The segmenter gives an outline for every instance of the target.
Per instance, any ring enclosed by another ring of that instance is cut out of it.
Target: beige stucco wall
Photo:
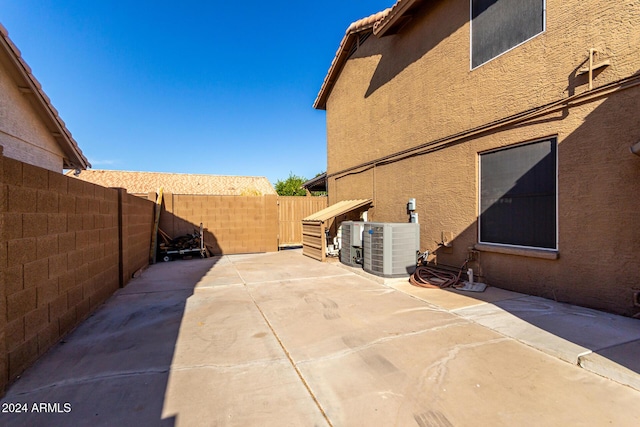
[[[370,37],[347,63],[332,91],[327,103],[328,143],[335,140],[361,142],[367,145],[353,144],[343,152],[329,153],[329,169],[335,170],[464,130],[577,93],[587,90],[586,76],[575,77],[575,72],[587,58],[589,48],[597,48],[612,64],[596,77],[596,85],[601,85],[638,72],[640,53],[640,35],[637,29],[640,25],[640,1],[625,2],[577,1],[569,3],[556,0],[547,0],[547,31],[496,59],[470,71],[469,40],[469,0],[452,0],[425,7],[422,16],[397,35],[382,38]]]
[[[62,172],[63,166],[63,153],[55,140],[37,115],[33,107],[26,98],[33,95],[21,93],[15,83],[6,71],[3,65],[0,61],[0,143],[4,148],[4,156],[53,171]]]
[[[372,35],[347,62],[327,101],[328,170],[329,204],[349,198],[374,197],[370,220],[407,222],[406,203],[410,197],[416,198],[421,226],[421,247],[434,253],[435,262],[459,267],[477,240],[478,180],[478,152],[494,148],[557,135],[558,161],[559,258],[554,260],[481,251],[474,267],[488,284],[633,316],[639,310],[633,307],[633,292],[640,290],[636,277],[640,247],[640,228],[637,224],[640,184],[640,158],[629,153],[628,147],[640,139],[640,86],[612,93],[598,99],[582,102],[516,126],[494,129],[422,155],[342,173],[345,169],[452,135],[589,90],[587,77],[576,72],[587,58],[589,47],[600,51],[596,60],[607,59],[612,64],[596,74],[594,88],[637,74],[640,69],[640,1],[618,2],[547,0],[547,25],[545,33],[471,71],[469,53],[469,0],[455,0],[425,6],[419,17],[399,34],[379,39]],[[438,248],[443,234],[454,239],[452,248]]]

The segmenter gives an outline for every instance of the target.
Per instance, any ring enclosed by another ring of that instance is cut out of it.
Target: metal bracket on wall
[[[579,69],[578,71],[578,75],[588,73],[589,90],[593,90],[593,74],[594,70],[596,70],[600,68],[605,67],[610,65],[610,60],[604,60],[594,64],[594,57],[598,50],[591,48],[589,50],[588,65]]]

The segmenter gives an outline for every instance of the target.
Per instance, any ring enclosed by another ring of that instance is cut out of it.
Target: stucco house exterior
[[[87,160],[48,97],[22,57],[20,51],[10,39],[7,31],[0,23],[0,144],[4,156],[60,173],[65,169],[85,169],[91,166]]]
[[[399,0],[390,8],[349,25],[313,107],[327,111],[327,182],[330,205],[348,199],[373,199],[367,219],[382,222],[407,222],[407,199],[415,197],[420,225],[422,251],[430,251],[429,261],[456,269],[468,258],[482,281],[495,286],[631,316],[640,313],[640,226],[640,156],[640,96],[640,1],[606,2],[591,0]]]

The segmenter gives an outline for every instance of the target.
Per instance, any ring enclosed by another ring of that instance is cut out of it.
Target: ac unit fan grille
[[[419,244],[419,224],[415,223],[365,223],[365,227],[363,243],[364,255],[364,270],[380,276],[391,277],[407,276],[415,270],[416,254],[420,249]]]

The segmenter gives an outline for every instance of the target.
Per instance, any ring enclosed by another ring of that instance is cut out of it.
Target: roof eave
[[[388,15],[383,19],[376,23],[373,29],[373,33],[378,37],[382,37],[395,34],[410,20],[413,10],[425,0],[399,0],[391,9]]]
[[[331,91],[349,56],[348,55],[357,34],[366,31],[372,31],[375,36],[380,38],[386,36],[396,34],[411,20],[416,9],[423,4],[426,0],[398,0],[392,7],[351,24],[342,41],[314,104],[315,109],[326,110],[326,104]]]
[[[326,172],[325,172],[303,183],[301,187],[306,189],[310,191],[326,191],[326,180],[327,176]]]
[[[44,92],[40,84],[32,73],[30,68],[23,59],[19,50],[13,43],[8,36],[7,30],[0,24],[0,45],[7,55],[14,69],[14,76],[19,76],[18,86],[21,92],[27,96],[29,96],[31,101],[35,104],[37,113],[43,121],[45,121],[52,136],[56,141],[64,153],[63,164],[63,168],[68,169],[88,169],[91,165],[80,149],[77,143],[74,139],[48,97]]]
[[[320,90],[313,105],[314,109],[326,110],[326,103],[336,81],[346,62],[349,57],[349,53],[358,35],[367,31],[373,31],[374,25],[381,20],[385,18],[391,9],[390,8],[355,22],[350,25],[345,34],[341,42]]]
[[[332,88],[347,60],[355,39],[358,34],[365,31],[364,29],[356,31],[348,32],[343,39],[334,58],[317,97],[313,105],[315,109],[326,110],[326,103]]]

